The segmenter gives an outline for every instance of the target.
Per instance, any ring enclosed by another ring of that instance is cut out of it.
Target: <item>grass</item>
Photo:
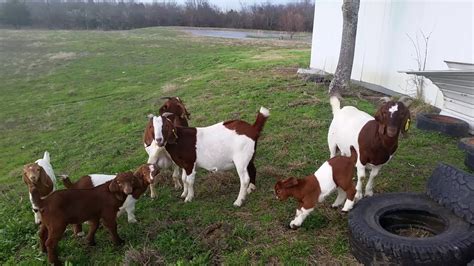
[[[258,109],[262,105],[271,108],[271,116],[260,140],[256,158],[257,172],[257,191],[250,195],[243,207],[237,209],[232,206],[239,189],[236,173],[211,174],[199,170],[196,180],[196,196],[193,202],[184,204],[168,178],[158,188],[158,198],[152,200],[147,193],[137,204],[138,224],[128,224],[125,217],[119,218],[119,234],[127,241],[123,247],[114,247],[104,229],[98,230],[96,247],[88,247],[83,239],[74,239],[69,229],[60,243],[60,258],[73,264],[109,264],[150,262],[182,265],[211,263],[236,264],[285,264],[324,263],[355,264],[355,259],[350,255],[347,233],[347,216],[329,207],[333,197],[322,203],[296,232],[286,228],[294,213],[295,201],[278,202],[271,191],[277,177],[303,176],[313,172],[328,158],[326,135],[332,117],[326,94],[327,87],[302,80],[295,75],[296,67],[307,67],[311,50],[307,43],[260,40],[244,41],[190,36],[175,28],[151,28],[121,32],[77,31],[22,31],[0,30],[0,91],[2,98],[0,109],[0,264],[44,264],[47,257],[38,250],[37,228],[34,224],[26,187],[21,180],[22,166],[41,157],[44,150],[49,150],[56,173],[67,173],[74,179],[89,173],[114,173],[135,168],[146,160],[141,138],[148,113],[157,112],[163,95],[177,95],[184,99],[192,117],[191,126],[204,126],[223,120],[239,118],[252,122]],[[412,127],[409,137],[401,139],[398,152],[375,180],[375,192],[410,191],[423,191],[426,180],[438,162],[443,161],[464,169],[462,152],[456,148],[456,139],[433,133],[422,132]],[[346,96],[343,104],[355,106],[373,114],[376,106],[367,100]]]

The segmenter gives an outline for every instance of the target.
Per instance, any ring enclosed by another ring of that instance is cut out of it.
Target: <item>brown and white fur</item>
[[[102,219],[103,224],[108,230],[112,237],[113,241],[116,245],[124,243],[117,233],[117,228],[116,217],[119,207],[123,205],[126,197],[134,191],[134,175],[129,172],[127,173],[119,174],[116,178],[92,189],[68,189],[55,191],[48,196],[42,199],[36,187],[31,186],[31,192],[34,203],[38,206],[42,221],[39,234],[40,238],[40,244],[43,252],[47,252],[49,263],[54,263],[56,266],[61,264],[57,252],[57,246],[68,224],[80,224],[89,220],[90,228],[87,238],[89,245],[95,245],[95,233],[99,225],[99,221]]]
[[[384,98],[385,102],[378,110],[374,117],[352,106],[340,107],[340,102],[337,96],[330,96],[330,103],[332,107],[333,117],[328,133],[328,144],[331,158],[335,156],[338,148],[342,155],[350,155],[350,146],[354,146],[358,154],[358,160],[356,165],[358,177],[356,199],[363,197],[362,188],[362,179],[366,174],[366,170],[371,170],[369,178],[365,190],[365,196],[373,196],[373,181],[383,165],[389,162],[398,147],[398,143],[399,133],[405,134],[408,129],[410,117],[409,103],[405,97],[401,98],[397,101],[388,100]]]
[[[194,196],[194,182],[197,167],[203,168],[210,171],[216,171],[229,170],[236,167],[240,180],[240,192],[234,204],[236,206],[241,206],[248,193],[255,189],[256,169],[253,162],[258,139],[266,121],[270,114],[266,108],[261,107],[254,124],[252,125],[241,120],[234,120],[218,123],[211,126],[195,128],[187,127],[175,127],[172,121],[174,115],[167,113],[160,116],[153,117],[153,123],[155,135],[155,140],[158,146],[165,147],[175,163],[184,169],[182,176],[184,187],[181,197],[185,198],[185,202],[190,202]]]
[[[41,220],[40,214],[38,211],[38,207],[34,204],[31,193],[31,188],[35,187],[37,189],[40,196],[44,197],[48,195],[56,189],[56,178],[52,166],[50,162],[50,155],[46,150],[42,159],[39,159],[32,163],[24,165],[23,170],[23,180],[29,188],[29,195],[36,224],[39,224]]]
[[[345,201],[342,211],[346,212],[353,208],[356,190],[352,180],[355,164],[357,160],[357,153],[351,145],[351,157],[337,156],[328,160],[313,174],[301,179],[297,179],[293,177],[278,181],[275,185],[274,189],[276,194],[277,199],[285,200],[289,197],[295,198],[298,202],[298,206],[295,217],[290,223],[290,228],[294,229],[300,227],[303,222],[306,218],[314,209],[316,202],[321,202],[337,188],[338,194],[336,199],[331,207],[337,208]]]
[[[156,143],[152,119],[153,115],[150,115],[144,133],[143,140],[145,149],[149,157],[147,163],[156,165],[161,169],[165,169],[171,167],[173,168],[173,172],[172,176],[175,188],[178,189],[183,188],[179,180],[180,169],[173,161],[164,147],[159,147]],[[166,112],[172,113],[176,115],[174,118],[173,122],[175,126],[183,126],[187,128],[190,115],[185,106],[183,101],[178,97],[162,97],[162,99],[167,99],[167,101],[160,107],[159,112],[160,115]],[[154,183],[149,186],[152,199],[157,196],[154,188]]]
[[[153,183],[154,178],[159,172],[158,168],[157,168],[152,164],[142,164],[133,174],[136,179],[137,184],[136,187],[131,195],[128,195],[124,203],[120,208],[117,217],[118,217],[126,211],[127,213],[129,223],[136,223],[137,221],[134,213],[135,211],[135,206],[136,202],[145,191],[150,184]],[[95,174],[91,174],[80,178],[73,184],[68,177],[61,177],[62,180],[65,187],[69,189],[82,189],[93,188],[103,184],[115,178],[118,175]],[[77,234],[83,230],[79,229],[75,229],[75,233]]]

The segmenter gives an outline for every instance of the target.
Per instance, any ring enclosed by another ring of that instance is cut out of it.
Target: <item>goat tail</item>
[[[358,157],[358,155],[356,149],[355,150],[354,146],[351,145],[350,147],[351,155],[350,157],[352,162],[355,164],[356,164]]]
[[[262,106],[260,109],[258,114],[257,115],[255,123],[254,122],[253,126],[259,133],[262,131],[266,121],[270,115],[270,111],[266,108]]]
[[[68,189],[74,188],[74,184],[71,181],[68,176],[64,175],[63,175],[61,176],[60,177],[60,178],[62,181],[65,187]]]
[[[337,95],[332,95],[329,100],[330,102],[331,108],[332,106],[332,112],[334,116],[340,109],[340,101]]]
[[[45,151],[44,153],[43,160],[48,161],[46,162],[50,162],[50,155],[48,151]]]

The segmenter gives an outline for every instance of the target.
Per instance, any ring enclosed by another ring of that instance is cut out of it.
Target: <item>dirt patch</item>
[[[168,83],[162,86],[162,92],[165,93],[171,93],[176,92],[179,88],[177,84],[169,83]]]
[[[60,53],[53,54],[49,56],[49,59],[52,60],[71,60],[76,58],[77,56],[77,54],[73,52],[58,52]]]
[[[143,247],[139,249],[132,248],[126,251],[124,257],[124,265],[162,265],[166,264],[164,259],[157,250],[151,248],[146,246]]]
[[[199,185],[199,193],[206,197],[214,195],[220,195],[228,193],[229,188],[233,188],[239,185],[239,179],[235,173],[231,171],[221,171],[217,172],[210,172],[207,174],[202,176],[202,180]]]
[[[222,223],[218,222],[220,223],[215,223],[208,226],[199,234],[199,239],[207,248],[215,251],[224,250],[228,248],[228,244],[226,242],[226,238],[232,235],[233,226],[227,223]]]

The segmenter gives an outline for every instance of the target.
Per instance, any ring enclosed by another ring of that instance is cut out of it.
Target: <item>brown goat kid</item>
[[[89,245],[95,245],[95,233],[99,225],[100,219],[111,234],[113,241],[116,245],[122,244],[123,240],[118,236],[116,218],[118,209],[122,205],[128,195],[133,193],[134,189],[134,181],[135,177],[130,173],[120,174],[113,180],[92,189],[70,189],[55,191],[47,197],[42,199],[37,189],[33,187],[31,192],[34,203],[38,206],[42,221],[39,234],[42,251],[48,253],[48,262],[57,265],[61,264],[57,252],[57,246],[68,224],[79,224],[89,220],[90,228],[87,237]]]
[[[173,161],[164,147],[158,147],[155,140],[155,134],[153,126],[152,114],[145,128],[143,138],[144,147],[149,157],[147,163],[156,165],[161,169],[172,167],[173,168],[173,172],[172,176],[175,188],[178,189],[183,188],[179,180],[180,169]],[[190,116],[181,98],[177,97],[164,97],[160,98],[168,100],[160,107],[159,112],[160,115],[164,113],[171,113],[175,115],[172,122],[176,126],[180,126],[187,127]],[[154,183],[149,185],[152,198],[157,197],[154,188]]]
[[[303,179],[297,179],[293,177],[278,181],[274,187],[277,198],[281,200],[285,200],[289,197],[295,198],[298,202],[298,206],[295,217],[290,223],[290,228],[295,229],[301,226],[301,225],[306,218],[314,209],[316,202],[322,202],[337,187],[338,193],[336,200],[332,205],[335,209],[346,200],[342,211],[346,212],[353,208],[356,190],[352,180],[354,173],[354,169],[357,159],[357,152],[351,145],[351,157],[337,156],[327,161],[312,175],[307,176]]]
[[[32,163],[24,165],[23,170],[23,179],[24,183],[28,186],[30,194],[30,199],[35,220],[35,224],[39,224],[41,220],[41,216],[38,212],[38,207],[34,203],[32,199],[31,192],[32,188],[37,188],[40,197],[44,197],[52,193],[55,189],[56,178],[52,167],[50,161],[50,157],[49,152],[45,151],[42,159],[39,159]]]
[[[128,222],[133,223],[137,222],[134,212],[135,210],[135,203],[143,193],[144,194],[149,185],[153,182],[155,176],[159,173],[159,169],[151,164],[142,164],[133,174],[135,181],[135,187],[132,194],[128,196],[124,203],[120,208],[117,217],[118,217],[126,211],[128,215]],[[115,175],[92,174],[82,177],[74,183],[71,182],[69,178],[62,178],[63,183],[67,189],[84,189],[93,188],[113,179],[117,176]],[[78,235],[82,232],[82,226],[77,225],[74,230],[75,234]]]

